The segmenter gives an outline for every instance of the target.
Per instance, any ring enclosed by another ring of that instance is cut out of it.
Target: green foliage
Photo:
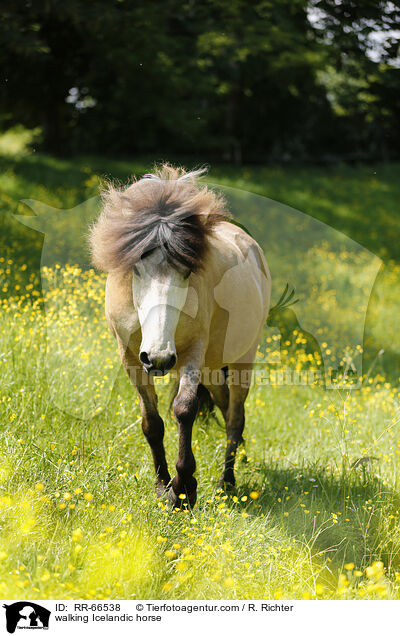
[[[40,0],[27,7],[22,1],[5,0],[0,21],[0,62],[2,70],[1,119],[3,127],[21,122],[28,127],[42,126],[45,147],[57,153],[90,151],[125,154],[147,151],[188,153],[198,157],[216,157],[239,164],[243,160],[292,159],[338,155],[358,158],[391,156],[397,152],[398,133],[388,135],[399,117],[399,81],[393,65],[396,40],[392,33],[399,10],[388,11],[390,3],[373,1],[337,3],[332,0],[259,0],[250,4],[245,0],[196,0],[192,2],[150,0],[146,3],[97,0],[87,3],[71,0],[62,3]],[[374,33],[388,33],[375,60],[370,57]]]

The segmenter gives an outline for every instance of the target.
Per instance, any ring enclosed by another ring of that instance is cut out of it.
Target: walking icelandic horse
[[[103,210],[89,232],[93,265],[107,273],[105,311],[108,324],[117,341],[122,363],[138,393],[142,417],[142,429],[152,451],[156,476],[156,492],[158,496],[166,495],[173,507],[194,506],[197,497],[196,464],[192,449],[192,428],[197,413],[199,385],[203,384],[222,413],[226,423],[227,442],[224,467],[219,483],[221,487],[235,485],[234,465],[237,446],[243,442],[244,405],[250,386],[253,363],[262,329],[267,317],[270,298],[270,275],[261,249],[254,239],[232,221],[222,196],[198,181],[205,169],[190,172],[164,164],[125,188],[108,187],[103,194]],[[179,446],[176,473],[172,480],[167,466],[163,442],[164,424],[158,412],[153,376],[165,374],[176,369],[179,387],[172,407],[178,424]]]

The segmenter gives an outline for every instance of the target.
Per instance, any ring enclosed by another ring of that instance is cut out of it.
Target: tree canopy
[[[0,124],[4,129],[16,123],[42,127],[44,147],[53,152],[94,152],[124,154],[144,152],[175,153],[217,158],[233,162],[346,157],[358,159],[395,156],[399,146],[400,84],[398,65],[399,7],[391,2],[375,0],[192,0],[90,0],[3,0],[0,22]]]

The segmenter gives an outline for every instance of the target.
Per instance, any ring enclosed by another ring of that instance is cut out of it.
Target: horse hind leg
[[[220,410],[226,423],[228,418],[229,398],[229,388],[226,379],[227,379],[228,367],[224,367],[221,371],[221,375],[217,375],[221,382],[215,383],[207,383],[205,386],[212,398],[213,402]]]
[[[229,403],[227,412],[226,425],[227,442],[223,472],[219,481],[219,487],[233,488],[235,484],[234,467],[237,449],[240,445],[244,443],[243,435],[245,420],[244,404],[249,391],[251,374],[251,366],[240,365],[239,369],[232,367],[232,371],[238,370],[239,382],[235,381],[235,373],[232,374],[232,379],[229,385]]]

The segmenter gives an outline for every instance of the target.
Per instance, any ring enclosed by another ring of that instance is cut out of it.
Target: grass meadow
[[[19,223],[13,216],[30,214],[22,199],[36,199],[55,209],[71,209],[98,194],[101,179],[109,175],[122,181],[151,169],[152,159],[117,161],[95,157],[60,159],[29,152],[26,135],[18,131],[0,142],[0,246],[0,596],[5,599],[238,599],[400,599],[400,342],[398,332],[400,305],[400,262],[399,165],[273,167],[213,167],[208,178],[213,182],[263,195],[320,219],[372,251],[382,262],[367,306],[363,341],[349,354],[364,359],[357,389],[339,385],[331,391],[317,385],[253,386],[246,404],[245,448],[238,453],[236,491],[227,493],[216,489],[226,445],[221,413],[200,414],[195,422],[193,447],[197,462],[198,501],[194,510],[174,511],[153,495],[154,478],[150,452],[142,434],[137,396],[119,366],[118,354],[106,326],[103,309],[105,276],[79,264],[75,241],[68,241],[73,215],[58,222],[61,265],[56,250],[40,270],[44,235]],[[303,279],[311,284],[316,274],[335,281],[351,270],[355,294],[332,315],[332,288],[310,299],[338,339],[365,318],[360,312],[363,285],[371,279],[370,256],[361,253],[354,260],[343,247],[340,258],[332,257],[329,246],[323,245],[301,269]],[[279,354],[299,369],[308,362],[301,345],[301,334],[285,349],[278,332],[266,333],[258,355],[260,363]],[[159,383],[160,407],[166,422],[165,445],[170,468],[174,465],[177,449],[177,430],[169,410],[168,387]],[[324,351],[325,361],[336,352]]]

